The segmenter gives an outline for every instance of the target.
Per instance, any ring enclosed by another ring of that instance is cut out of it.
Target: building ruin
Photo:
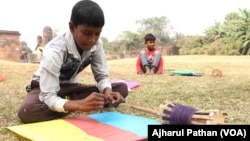
[[[19,62],[20,60],[20,54],[19,50],[20,42],[20,35],[19,31],[12,31],[4,30],[0,30],[0,60],[4,60],[13,61]]]

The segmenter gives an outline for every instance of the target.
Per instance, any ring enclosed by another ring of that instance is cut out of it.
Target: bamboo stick
[[[142,111],[152,114],[156,115],[160,115],[157,113],[158,112],[152,109],[142,107],[134,105],[131,105],[132,108]]]
[[[197,111],[192,115],[192,119],[190,124],[199,125],[219,124],[224,124],[224,116],[228,114],[219,110],[203,110],[201,111]],[[175,104],[169,104],[168,106],[164,105],[160,105],[160,112],[157,111],[152,109],[139,106],[135,105],[131,105],[132,108],[155,115],[161,116],[161,118],[163,117],[168,117],[170,116],[166,113],[164,113],[164,110],[171,112],[172,108],[170,108],[175,106]],[[167,120],[164,121],[161,119],[161,122],[165,124],[169,124],[169,121]],[[172,107],[167,107],[170,105]]]

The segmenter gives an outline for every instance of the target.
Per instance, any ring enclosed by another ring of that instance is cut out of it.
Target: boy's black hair
[[[149,33],[150,34],[146,34],[144,37],[145,43],[148,41],[155,41],[156,39],[156,38],[153,34]]]
[[[75,26],[82,24],[87,24],[96,27],[103,27],[105,23],[105,20],[103,11],[99,5],[97,3],[90,0],[82,0],[78,2],[77,2],[72,9],[71,16],[70,20],[74,23]]]

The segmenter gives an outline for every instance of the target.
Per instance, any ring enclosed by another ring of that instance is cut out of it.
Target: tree
[[[225,16],[224,21],[221,25],[221,23],[217,23],[213,26],[207,28],[205,32],[206,33],[204,43],[210,44],[214,42],[222,42],[218,44],[224,44],[231,48],[232,50],[236,50],[236,49],[241,53],[239,54],[245,55],[250,54],[250,11],[246,10],[239,9],[239,13],[235,12],[230,13]]]
[[[124,41],[126,49],[126,53],[128,51],[138,50],[136,49],[141,48],[141,43],[142,43],[140,35],[139,35],[136,33],[129,31],[124,31],[121,35],[120,39]]]
[[[203,42],[207,43],[211,43],[218,39],[223,37],[225,34],[225,30],[224,32],[223,25],[221,23],[217,22],[216,21],[215,25],[208,27],[205,31],[205,41]]]
[[[243,40],[243,44],[239,51],[243,55],[250,55],[250,11],[248,11],[245,9],[240,9],[240,14],[241,22],[239,23],[240,27],[239,30],[240,28],[239,32],[240,36]]]
[[[139,23],[141,27],[138,30],[138,31],[140,34],[144,34],[151,33],[155,35],[157,39],[161,42],[166,43],[170,41],[170,35],[171,35],[173,31],[173,27],[170,25],[170,21],[164,16],[160,16],[162,17],[153,17],[145,19],[137,20],[136,22],[138,25]]]

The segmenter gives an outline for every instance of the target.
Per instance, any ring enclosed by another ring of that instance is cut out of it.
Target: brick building
[[[20,36],[21,34],[17,31],[0,30],[0,60],[4,60],[13,61],[19,62],[20,60],[20,54],[19,50],[20,42]]]

